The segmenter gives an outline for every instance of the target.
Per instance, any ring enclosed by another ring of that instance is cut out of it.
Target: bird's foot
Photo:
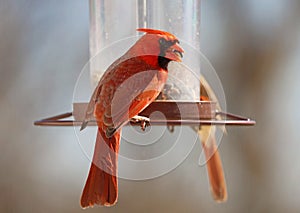
[[[131,118],[131,122],[136,123],[140,123],[141,128],[144,132],[148,123],[149,125],[150,119],[148,117],[140,116],[136,115],[138,116],[133,116],[135,117]]]
[[[174,126],[170,125],[167,125],[167,129],[168,129],[170,133],[173,133],[175,129]]]

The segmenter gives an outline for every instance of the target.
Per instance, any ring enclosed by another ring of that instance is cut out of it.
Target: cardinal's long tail
[[[117,160],[119,148],[120,136],[120,132],[116,132],[111,138],[106,138],[104,131],[99,128],[98,127],[98,131],[95,148],[93,159],[87,180],[82,194],[80,203],[83,208],[90,207],[94,206],[95,204],[100,205],[110,206],[115,204],[117,200],[118,193],[117,176]]]
[[[199,132],[201,139],[202,145],[205,155],[207,161],[206,163],[208,175],[210,183],[211,189],[212,194],[215,200],[219,202],[225,202],[227,199],[227,192],[226,183],[223,170],[221,159],[219,154],[217,145],[215,139],[215,127],[206,126],[202,126],[200,131]]]

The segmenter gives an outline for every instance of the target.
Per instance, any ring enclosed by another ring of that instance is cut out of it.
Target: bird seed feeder
[[[34,124],[40,126],[80,126],[84,118],[86,107],[93,90],[102,75],[109,65],[127,51],[141,35],[141,33],[137,33],[136,28],[152,28],[170,32],[180,39],[180,44],[185,50],[183,62],[179,64],[175,62],[169,64],[169,74],[168,81],[158,99],[146,108],[140,115],[150,117],[150,125],[166,125],[170,126],[183,125],[238,125],[245,126],[254,125],[255,121],[245,117],[225,112],[226,109],[225,98],[220,82],[211,65],[200,52],[200,0],[180,1],[182,0],[162,1],[136,0],[127,1],[119,0],[90,0],[90,61],[84,68],[78,79],[74,92],[73,112],[65,113],[36,121]],[[164,116],[155,116],[153,112],[161,112]],[[91,121],[88,125],[96,125],[96,121]]]

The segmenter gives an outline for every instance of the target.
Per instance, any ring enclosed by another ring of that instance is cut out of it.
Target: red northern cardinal
[[[138,31],[146,33],[122,56],[113,63],[106,71],[100,80],[91,98],[86,111],[86,117],[80,129],[84,129],[89,121],[95,116],[98,126],[98,130],[93,158],[87,180],[82,193],[81,204],[82,208],[98,205],[110,206],[116,203],[118,195],[117,170],[117,162],[121,132],[121,128],[132,118],[136,116],[155,100],[163,88],[168,76],[168,63],[171,61],[181,62],[184,50],[179,46],[179,40],[173,35],[167,32],[150,29],[138,29]]]

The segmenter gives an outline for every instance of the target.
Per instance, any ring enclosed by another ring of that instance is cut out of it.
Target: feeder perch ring
[[[183,125],[191,126],[208,125],[215,125],[238,126],[252,126],[257,123],[249,118],[234,114],[226,112],[218,111],[216,108],[216,102],[206,101],[159,101],[157,100],[150,104],[144,111],[139,114],[141,116],[148,117],[154,114],[154,116],[151,116],[150,125],[155,125],[159,126],[166,125],[174,126]],[[69,112],[46,118],[33,122],[35,126],[81,126],[82,122],[84,118],[86,108],[88,103],[73,103],[73,112]],[[96,120],[92,120],[87,124],[90,126],[96,126]],[[158,112],[157,111],[165,115],[162,119],[162,116],[156,117],[154,112]],[[138,123],[134,122],[130,122],[131,125],[141,125]]]

